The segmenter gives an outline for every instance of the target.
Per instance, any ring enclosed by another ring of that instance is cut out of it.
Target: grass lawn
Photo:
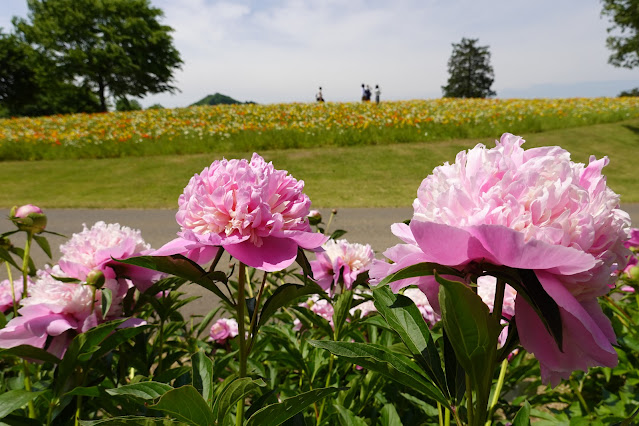
[[[0,162],[0,206],[5,208],[31,202],[45,208],[176,208],[178,198],[191,176],[221,157],[232,158],[250,158],[251,152],[234,152],[226,151],[195,155],[134,157],[106,159],[56,160],[28,162]],[[486,138],[383,145],[264,151],[259,153],[266,159],[272,161],[277,168],[288,170],[293,176],[306,182],[306,192],[311,198],[315,207],[407,207],[411,205],[421,180],[431,173],[432,169],[446,161],[453,162],[458,151],[471,148],[481,142],[492,148],[495,138]],[[610,163],[604,170],[611,188],[621,194],[623,203],[639,202],[639,180],[636,175],[635,163],[639,158],[639,119],[630,121],[526,134],[521,134],[527,141],[523,148],[547,145],[559,145],[571,152],[573,161],[587,163],[590,155],[610,157]]]

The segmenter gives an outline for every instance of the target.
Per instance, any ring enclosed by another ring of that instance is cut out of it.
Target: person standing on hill
[[[318,93],[316,95],[316,101],[319,102],[324,102],[324,100],[322,92],[322,88],[320,85]]]
[[[376,104],[379,104],[380,100],[381,90],[379,87],[379,85],[376,85],[374,90],[375,100]]]
[[[362,102],[366,102],[368,100],[366,96],[366,87],[364,83],[361,84],[362,92]]]

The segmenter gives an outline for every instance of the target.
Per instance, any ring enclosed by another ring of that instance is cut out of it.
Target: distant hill
[[[252,101],[242,102],[236,100],[228,96],[218,93],[213,94],[215,95],[208,95],[202,99],[195,103],[190,106],[212,105],[227,104],[255,104]]]

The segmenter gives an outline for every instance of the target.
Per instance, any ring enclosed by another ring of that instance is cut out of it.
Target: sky
[[[452,43],[459,43],[463,37],[479,39],[479,46],[489,46],[495,81],[492,87],[500,98],[571,97],[615,96],[621,91],[639,86],[639,69],[616,68],[608,64],[609,51],[606,47],[608,18],[601,16],[600,0],[273,0],[216,1],[212,0],[151,0],[152,5],[165,11],[161,22],[172,27],[174,42],[184,63],[174,76],[179,92],[150,95],[140,100],[143,106],[159,103],[167,108],[188,106],[207,95],[218,92],[242,101],[252,101],[260,103],[312,102],[320,85],[327,101],[347,102],[360,100],[362,83],[381,86],[382,100],[430,99],[442,97],[441,87],[447,83],[448,73],[447,63],[452,51]],[[27,17],[26,0],[0,0],[0,26],[7,32],[12,29],[11,16]]]

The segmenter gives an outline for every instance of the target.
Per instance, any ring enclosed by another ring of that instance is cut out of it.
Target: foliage
[[[623,91],[617,96],[622,97],[635,97],[639,96],[639,88],[634,88],[632,89],[627,91]]]
[[[86,86],[76,86],[68,81],[61,75],[51,60],[16,35],[0,34],[0,67],[3,71],[0,81],[0,104],[6,111],[0,115],[11,116],[37,116],[58,113],[95,112],[99,109],[98,101]]]
[[[607,16],[611,21],[611,27],[608,28],[608,33],[614,33],[607,38],[607,46],[612,52],[608,62],[617,67],[634,68],[639,65],[639,1],[635,0],[602,0],[603,6],[602,15]]]
[[[116,111],[122,112],[127,111],[137,111],[142,110],[141,104],[136,100],[130,100],[124,97],[117,100],[115,107]]]
[[[374,145],[404,142],[440,141],[457,138],[495,137],[505,130],[518,134],[639,118],[639,100],[635,98],[509,99],[447,99],[385,102],[379,105],[363,103],[288,104],[268,105],[225,105],[101,114],[81,114],[64,116],[0,120],[0,160],[30,160],[188,154],[204,152],[245,151],[333,146]]]
[[[117,99],[127,96],[140,97],[148,93],[172,92],[176,89],[172,84],[174,70],[182,64],[179,54],[172,44],[171,28],[158,23],[163,11],[151,6],[148,0],[28,0],[29,11],[28,20],[14,19],[15,28],[28,42],[36,45],[65,77],[69,81],[81,81],[82,86],[90,87],[99,99],[100,111],[107,111],[107,94]]]
[[[457,98],[484,98],[495,96],[496,92],[491,89],[494,79],[494,74],[493,69],[490,63],[490,54],[488,46],[477,46],[479,39],[472,39],[462,38],[461,43],[453,43],[453,51],[448,62],[449,79],[446,86],[442,86],[443,96]]]

